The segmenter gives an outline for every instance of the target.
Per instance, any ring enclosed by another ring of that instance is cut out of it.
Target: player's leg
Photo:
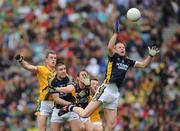
[[[42,109],[41,105],[41,101],[39,100],[38,99],[37,106],[35,114],[37,117],[37,121],[38,131],[43,130],[41,131],[46,131],[46,125],[47,117],[42,115],[40,115],[40,108],[42,111],[41,107]],[[44,119],[44,117],[45,117],[45,118]]]
[[[117,109],[106,109],[105,107],[104,111],[104,115],[106,123],[105,126],[105,131],[113,131],[115,127],[115,122],[117,115]]]
[[[80,121],[82,122],[84,126],[84,130],[87,131],[93,131],[93,126],[90,120],[90,117],[86,118],[80,117]]]
[[[50,130],[53,131],[61,131],[61,124],[63,117],[64,116],[58,116],[58,113],[60,109],[54,108],[52,113],[51,118]]]
[[[93,131],[93,126],[90,120],[91,119],[87,120],[84,124],[85,124],[85,130],[88,131]]]
[[[106,87],[103,83],[98,89],[94,96],[92,101],[88,104],[86,108],[84,110],[83,108],[71,105],[70,106],[66,106],[62,109],[66,112],[67,111],[72,111],[77,113],[77,115],[78,113],[80,117],[88,117],[102,104],[104,100],[103,100],[106,95],[105,93],[104,95],[104,90]],[[102,98],[100,97],[103,96]],[[63,112],[62,110],[61,112]]]
[[[117,110],[119,98],[120,95],[117,87],[115,84],[107,84],[106,87],[107,87],[105,91],[105,93],[103,93],[102,97],[99,98],[103,99],[104,103],[103,102],[104,110],[104,117],[106,122],[105,127],[105,131],[113,131],[115,126],[115,122],[117,115]]]
[[[46,131],[46,125],[48,116],[50,116],[51,112],[52,114],[53,102],[51,101],[41,101],[40,104],[40,111],[37,116],[38,130],[41,131]]]
[[[61,127],[60,123],[56,122],[51,122],[50,131],[61,131]]]
[[[115,122],[117,115],[117,109],[119,98],[119,93],[113,95],[114,97],[112,102],[108,103],[104,103],[104,117],[106,122],[105,127],[105,131],[112,131],[114,130],[116,121]]]
[[[100,101],[98,101],[94,100],[96,101],[91,101],[85,109],[84,109],[80,107],[74,107],[73,110],[74,112],[78,113],[80,117],[88,117],[103,103]]]
[[[84,130],[84,126],[82,122],[80,121],[79,116],[77,113],[73,112],[68,112],[67,114],[66,112],[67,120],[69,123],[72,131],[83,131]]]
[[[79,114],[81,118],[82,117],[88,117],[101,105],[104,100],[104,96],[106,96],[106,93],[105,95],[104,91],[106,87],[103,83],[98,89],[94,96],[92,101],[89,103],[85,109],[83,109],[79,107],[75,107],[74,106],[73,111]]]
[[[93,131],[103,131],[102,122],[96,122],[94,123],[93,124]]]
[[[47,116],[43,115],[39,115],[41,114],[37,115],[37,121],[38,127],[38,131],[46,131],[46,126]]]
[[[74,120],[73,120],[69,122],[70,124],[71,130],[74,131],[84,131],[85,129],[84,124],[78,119]]]
[[[113,109],[116,109],[117,107],[117,106],[119,95],[118,89],[116,85],[114,84],[102,84],[98,89],[94,96],[92,101],[89,103],[85,109],[71,105],[65,107],[64,110],[67,111],[73,111],[77,113],[81,117],[88,117],[103,103],[113,104]],[[115,106],[114,104],[115,101]]]

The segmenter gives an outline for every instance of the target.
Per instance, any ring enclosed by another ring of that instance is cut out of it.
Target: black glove
[[[120,31],[120,26],[119,21],[120,20],[116,19],[114,27],[114,31],[115,33],[119,33]]]
[[[65,108],[67,107],[64,107],[60,109],[58,113],[58,116],[61,116],[65,114],[66,113],[68,113],[67,109]]]
[[[22,55],[18,54],[15,56],[15,58],[16,60],[21,63],[24,59]]]
[[[70,105],[65,106],[59,110],[58,115],[58,116],[62,116],[64,114],[68,112],[72,112],[74,107],[76,106],[72,104],[68,104]]]

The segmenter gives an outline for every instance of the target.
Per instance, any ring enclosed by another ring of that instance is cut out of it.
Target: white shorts
[[[90,117],[85,118],[81,117],[80,116],[80,121],[83,123],[87,123],[85,122],[90,121]]]
[[[93,100],[97,100],[102,102],[104,107],[104,108],[111,109],[117,109],[118,105],[119,98],[120,94],[118,90],[118,86],[117,88],[116,84],[105,84],[103,83],[98,89],[93,98]]]
[[[50,116],[50,115],[52,112],[54,106],[54,102],[52,101],[41,101],[40,104],[40,115]]]
[[[66,113],[61,116],[58,116],[58,113],[60,109],[54,108],[53,111],[51,118],[51,122],[63,123],[65,121],[69,121],[67,122],[74,120],[79,119],[79,115],[78,114],[74,112],[70,112]]]

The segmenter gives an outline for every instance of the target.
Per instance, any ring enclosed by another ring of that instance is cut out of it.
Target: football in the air
[[[133,22],[135,22],[139,20],[141,16],[141,11],[140,13],[139,9],[135,8],[130,8],[127,12],[127,19],[128,19]]]

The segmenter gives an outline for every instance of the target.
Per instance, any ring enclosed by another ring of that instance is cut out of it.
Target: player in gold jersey
[[[102,125],[102,121],[99,113],[100,111],[100,109],[98,108],[91,114],[90,118],[93,125],[93,131],[102,131],[103,130]],[[90,89],[91,99],[92,101],[92,98],[96,92],[99,86],[99,83],[98,79],[94,78],[92,80],[91,78],[91,82],[90,80],[91,84]]]
[[[39,98],[40,102],[40,106],[39,111],[37,114],[37,118],[38,128],[39,131],[46,131],[46,125],[47,117],[52,113],[53,103],[52,99],[48,92],[48,83],[49,79],[55,75],[55,67],[57,59],[57,55],[56,52],[52,51],[48,51],[46,56],[44,65],[40,66],[35,66],[30,64],[26,61],[24,60],[23,56],[19,54],[15,56],[15,58],[20,64],[23,68],[32,72],[36,73],[36,75],[39,81],[40,91]]]

